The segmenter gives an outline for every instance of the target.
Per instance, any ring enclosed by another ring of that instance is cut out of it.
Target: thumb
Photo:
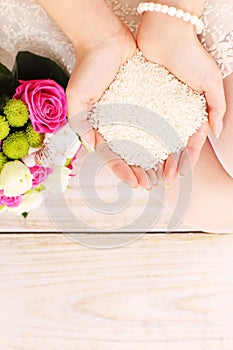
[[[88,111],[101,97],[117,73],[120,65],[119,62],[115,63],[114,51],[112,52],[107,46],[101,49],[88,51],[82,56],[79,55],[75,68],[71,76],[67,89],[68,109],[69,109],[68,113],[72,127],[75,128],[83,140],[92,147],[96,146],[95,132],[88,121]],[[113,60],[114,64],[109,65]]]
[[[82,62],[76,66],[72,74],[67,87],[66,91],[68,106],[68,117],[70,126],[81,138],[84,144],[87,148],[94,149],[96,145],[95,132],[92,127],[88,119],[88,111],[93,104],[98,98],[95,100],[93,97],[96,91],[92,91],[93,89],[93,81],[94,79],[90,77],[90,73],[88,65],[86,62]]]
[[[68,109],[69,109],[68,114],[70,119],[70,123],[72,127],[91,148],[96,146],[95,132],[92,128],[88,120],[88,111],[93,104],[99,100],[106,89],[110,84],[117,72],[119,67],[114,64],[109,66],[109,61],[112,62],[114,58],[110,56],[111,60],[109,60],[109,55],[105,49],[90,51],[84,55],[79,59],[71,76],[67,89]]]
[[[69,105],[69,101],[71,101],[71,106],[73,105],[72,104],[77,108],[73,109],[78,112],[70,112],[73,110],[70,108],[68,108],[68,116],[69,124],[72,130],[73,130],[80,136],[83,143],[87,150],[94,150],[96,145],[96,143],[95,132],[90,123],[88,119],[88,112],[87,105],[83,103],[82,103],[76,98],[74,102],[71,98],[71,100],[67,97],[68,101],[68,107]]]

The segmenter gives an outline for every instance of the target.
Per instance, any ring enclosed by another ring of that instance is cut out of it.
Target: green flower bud
[[[26,105],[23,101],[14,99],[10,99],[12,100],[9,100],[4,108],[4,113],[8,122],[10,126],[15,127],[20,127],[24,126],[27,122],[29,118],[29,113],[28,109]]]
[[[20,159],[27,155],[29,150],[29,143],[28,143],[26,134],[22,131],[21,131],[10,134],[3,142],[2,147],[3,152],[8,158],[13,159]]]
[[[35,131],[34,131],[33,127],[31,123],[29,123],[26,130],[26,134],[28,142],[30,146],[35,148],[43,146],[44,134],[39,133]]]
[[[5,117],[0,115],[0,140],[2,140],[8,136],[10,130],[9,125],[5,118]]]
[[[7,162],[8,161],[6,156],[1,152],[0,153],[0,173],[1,171],[3,168],[3,167]]]

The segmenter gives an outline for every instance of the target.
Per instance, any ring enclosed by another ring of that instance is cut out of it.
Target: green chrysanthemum
[[[9,100],[4,108],[4,114],[6,115],[6,119],[7,119],[10,126],[15,127],[20,127],[24,126],[27,122],[29,118],[29,112],[27,107],[25,103],[20,100],[12,99],[10,100]]]
[[[4,117],[0,115],[0,140],[2,140],[8,136],[10,130],[9,125],[7,121]]]
[[[1,152],[0,153],[0,173],[1,171],[3,168],[3,167],[7,162],[8,161],[6,156]]]
[[[20,131],[9,135],[3,142],[2,147],[3,152],[8,158],[16,160],[16,159],[20,159],[27,155],[30,146],[29,145],[25,132],[21,131]]]
[[[35,148],[43,146],[44,134],[39,133],[35,131],[34,130],[31,123],[29,123],[26,130],[27,139],[30,146]]]

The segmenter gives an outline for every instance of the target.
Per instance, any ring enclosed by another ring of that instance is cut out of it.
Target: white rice
[[[163,67],[145,60],[141,53],[137,51],[136,55],[121,66],[117,76],[90,113],[90,121],[93,127],[97,129],[104,138],[112,150],[123,158],[128,164],[140,166],[145,169],[156,168],[156,163],[165,161],[170,153],[179,152],[187,145],[188,140],[207,119],[206,104],[205,96],[194,91],[171,74],[168,70]]]

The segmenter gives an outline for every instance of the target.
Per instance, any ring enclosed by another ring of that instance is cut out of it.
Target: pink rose
[[[9,197],[3,195],[3,191],[0,191],[0,206],[6,206],[10,208],[15,208],[19,206],[21,204],[22,200],[22,196],[10,197]]]
[[[40,80],[20,81],[20,85],[17,87],[16,92],[13,98],[21,100],[26,103],[30,113],[30,119],[32,123],[33,127],[36,132],[43,133],[55,133],[59,129],[66,124],[67,110],[67,102],[65,92],[63,88],[59,84],[52,80],[46,79],[48,80]]]
[[[30,168],[29,169],[31,173],[33,176],[32,184],[32,188],[34,188],[36,187],[46,180],[49,175],[53,172],[53,170],[52,168],[48,168],[38,165],[37,165]]]

